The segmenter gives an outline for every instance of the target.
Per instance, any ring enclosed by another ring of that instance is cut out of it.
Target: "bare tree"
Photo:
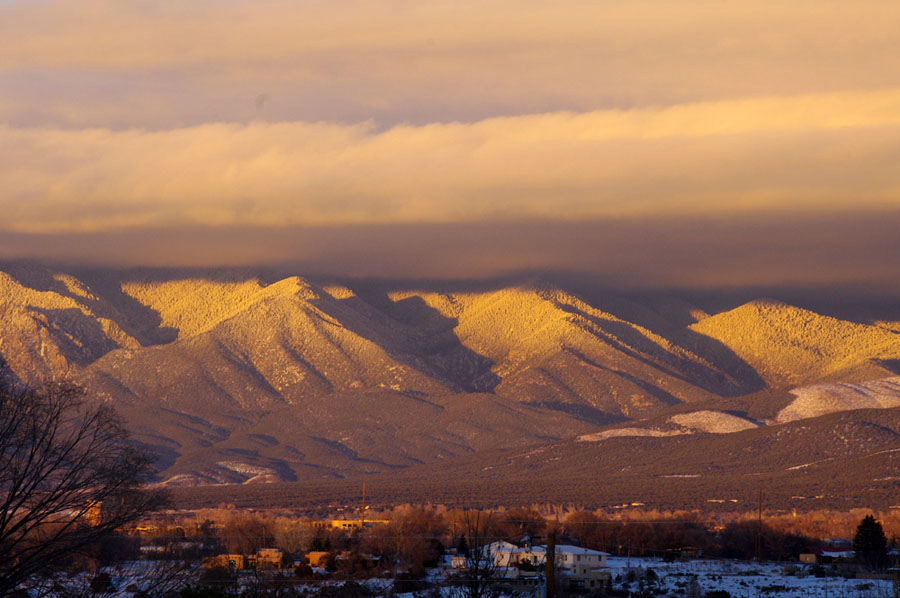
[[[5,595],[29,581],[35,574],[46,572],[78,550],[96,542],[162,504],[165,498],[160,492],[143,490],[142,484],[151,470],[151,458],[131,444],[120,421],[109,406],[86,400],[82,388],[68,383],[52,383],[33,390],[14,389],[0,377],[0,595]]]
[[[498,566],[496,556],[491,549],[494,524],[491,514],[475,510],[467,510],[463,516],[463,530],[467,548],[464,568],[461,572],[462,594],[464,598],[492,598],[500,594],[497,586]]]

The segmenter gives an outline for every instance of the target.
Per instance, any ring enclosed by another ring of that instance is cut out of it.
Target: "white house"
[[[571,545],[556,545],[555,550],[556,567],[559,578],[572,588],[594,588],[603,586],[612,577],[607,568],[607,553]],[[547,546],[520,547],[508,542],[501,541],[490,544],[485,548],[493,558],[496,567],[504,578],[518,577],[512,571],[518,572],[522,566],[526,564],[540,572],[546,564],[547,556]]]

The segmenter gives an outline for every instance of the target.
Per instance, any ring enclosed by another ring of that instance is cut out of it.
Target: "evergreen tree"
[[[881,524],[871,515],[867,515],[861,522],[858,527],[854,538],[853,545],[857,560],[872,569],[880,569],[885,566],[887,554],[887,541]]]
[[[469,552],[469,547],[464,534],[460,538],[456,548],[457,548],[457,554],[465,556],[468,556]]]

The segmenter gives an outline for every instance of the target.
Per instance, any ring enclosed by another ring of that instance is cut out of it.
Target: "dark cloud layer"
[[[837,288],[884,296],[900,294],[900,214],[895,212],[841,213],[825,214],[782,213],[735,217],[684,218],[662,217],[621,218],[578,222],[531,221],[455,224],[376,225],[328,227],[261,228],[177,228],[52,235],[13,233],[0,237],[0,256],[4,259],[29,258],[76,266],[204,268],[211,267],[262,267],[319,277],[420,280],[473,280],[550,273],[592,286],[634,290],[643,289]]]

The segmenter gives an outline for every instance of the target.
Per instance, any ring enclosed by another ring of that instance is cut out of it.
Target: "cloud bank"
[[[742,211],[790,209],[838,210],[897,206],[900,178],[900,90],[706,103],[655,109],[548,114],[490,119],[469,124],[458,123],[395,127],[379,133],[371,124],[282,123],[212,124],[166,131],[0,127],[1,195],[5,230],[25,232],[71,232],[168,225],[275,227],[348,224],[500,221],[511,218],[569,220],[640,214],[731,213]]]

